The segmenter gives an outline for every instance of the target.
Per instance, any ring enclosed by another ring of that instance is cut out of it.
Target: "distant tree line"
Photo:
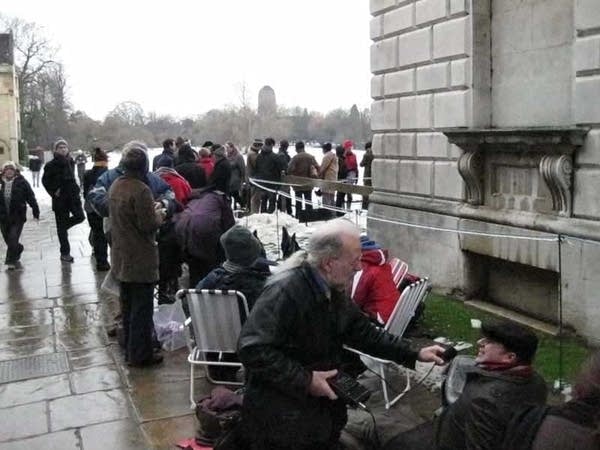
[[[141,139],[151,146],[159,146],[166,137],[182,136],[191,140],[193,145],[198,145],[207,140],[218,142],[231,141],[241,146],[248,145],[255,138],[273,137],[277,139],[299,140],[323,142],[340,142],[344,139],[352,139],[358,143],[363,143],[371,138],[369,109],[360,110],[354,105],[348,109],[339,108],[324,114],[299,107],[288,108],[280,107],[275,115],[267,117],[261,116],[250,105],[245,84],[240,85],[239,104],[212,110],[189,118],[177,119],[172,116],[146,112],[139,103],[128,101],[121,102],[101,121],[90,118],[84,111],[74,110],[68,99],[68,87],[67,78],[62,64],[58,58],[58,49],[44,35],[43,29],[35,24],[0,14],[0,32],[12,32],[15,52],[15,65],[19,86],[19,92],[22,145],[24,149],[49,148],[56,137],[61,136],[68,140],[72,148],[90,149],[97,146],[107,150],[120,148],[131,139]]]

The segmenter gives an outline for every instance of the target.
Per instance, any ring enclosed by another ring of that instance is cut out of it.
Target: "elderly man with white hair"
[[[346,289],[355,272],[361,269],[361,249],[358,228],[342,218],[329,222],[317,229],[310,238],[307,251],[296,252],[285,264],[284,268],[269,280],[243,328],[239,339],[238,354],[247,370],[248,378],[242,413],[241,433],[251,449],[338,449],[340,433],[347,420],[346,404],[332,390],[327,380],[336,374],[342,360],[343,345],[346,344],[373,355],[398,362],[410,367],[418,360],[443,364],[440,354],[444,351],[440,346],[425,347],[418,351],[411,350],[406,343],[372,324],[347,297]]]

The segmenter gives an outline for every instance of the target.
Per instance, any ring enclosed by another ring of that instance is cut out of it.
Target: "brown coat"
[[[247,154],[246,169],[246,179],[257,176],[256,175],[256,160],[258,156],[258,152],[257,152],[253,150],[249,150]]]
[[[109,192],[109,217],[111,228],[111,259],[112,271],[117,280],[124,282],[151,283],[158,281],[158,249],[155,237],[160,224],[155,215],[153,196],[148,186],[140,180],[131,177],[121,176],[111,186]]]
[[[296,154],[291,160],[288,167],[287,173],[290,175],[309,178],[311,177],[311,167],[314,167],[318,174],[319,166],[314,157],[310,154],[304,151]]]

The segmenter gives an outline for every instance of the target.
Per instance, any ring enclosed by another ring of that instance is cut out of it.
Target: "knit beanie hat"
[[[212,153],[215,158],[224,158],[225,156],[225,150],[223,146],[219,145],[218,145],[214,147]]]
[[[59,138],[54,142],[53,147],[54,151],[56,151],[57,147],[62,144],[68,147],[68,145],[67,141],[63,138]]]
[[[258,152],[262,147],[263,145],[263,140],[261,139],[255,139],[251,146],[251,150]]]
[[[227,260],[233,263],[241,266],[248,267],[252,265],[260,255],[261,249],[261,245],[257,238],[246,228],[240,225],[235,225],[221,236],[220,241],[225,253]]]
[[[2,171],[3,173],[5,169],[10,168],[11,168],[16,171],[17,170],[17,166],[15,162],[11,161],[6,161],[2,166]]]
[[[380,245],[378,244],[374,241],[367,235],[363,235],[360,237],[361,249],[362,250],[372,250],[381,249]]]
[[[121,160],[120,164],[124,167],[128,166],[128,170],[135,170],[139,169],[144,173],[148,172],[148,156],[147,158],[148,151],[147,146],[143,142],[139,141],[131,141],[124,145],[122,152]],[[146,160],[145,161],[145,168],[138,167],[137,169],[133,169],[134,166],[137,167],[142,159]],[[128,154],[133,151],[135,149],[135,154],[128,158]],[[132,162],[137,159],[138,159],[139,157],[139,162]],[[144,158],[140,157],[140,153],[144,155]]]

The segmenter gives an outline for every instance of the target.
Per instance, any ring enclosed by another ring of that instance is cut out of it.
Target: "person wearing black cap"
[[[57,230],[60,246],[60,261],[72,263],[74,259],[70,254],[70,246],[68,238],[68,230],[73,226],[83,222],[85,218],[79,193],[80,189],[76,182],[73,168],[74,162],[69,156],[69,150],[67,142],[60,137],[54,144],[54,158],[45,165],[42,180],[42,184],[52,199],[52,206],[55,216]]]
[[[446,406],[438,417],[396,437],[386,445],[384,449],[436,449],[440,450],[469,449],[497,449],[501,445],[505,430],[514,412],[524,405],[544,405],[547,395],[547,387],[543,379],[534,371],[532,364],[538,345],[537,336],[530,330],[512,322],[503,322],[487,323],[482,326],[482,338],[477,342],[478,352],[473,364],[464,368],[466,381],[461,394],[455,402]]]

